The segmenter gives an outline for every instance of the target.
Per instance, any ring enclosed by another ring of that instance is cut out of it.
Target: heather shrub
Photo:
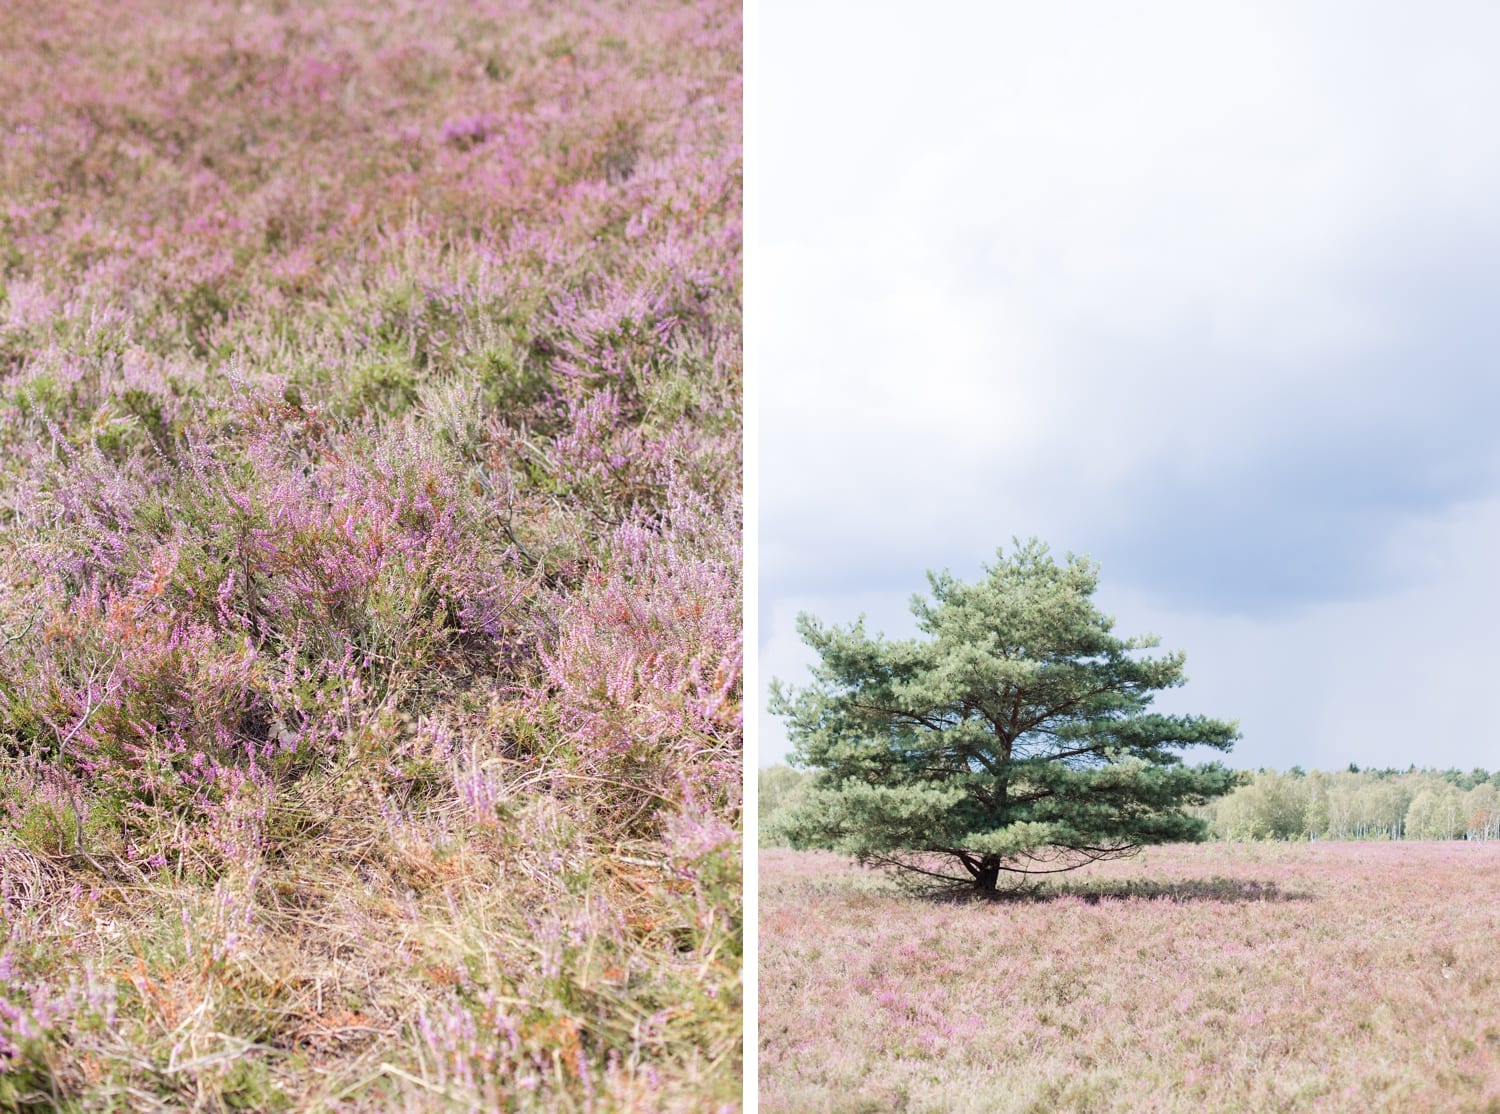
[[[399,687],[407,700],[434,687],[424,677],[496,672],[497,664],[522,652],[513,611],[524,588],[512,554],[470,527],[484,513],[450,467],[410,429],[393,428],[368,435],[332,430],[313,411],[258,399],[240,409],[240,437],[226,447],[186,449],[181,464],[163,465],[150,491],[140,477],[96,457],[55,489],[62,534],[35,574],[52,580],[51,600],[0,667],[0,722],[20,747],[88,780],[93,797],[188,812],[222,801],[224,788],[242,779],[287,776],[337,756],[354,722]]]
[[[11,940],[0,951],[0,1105],[17,1109],[24,1095],[55,1092],[58,1061],[66,1055],[64,1046],[70,1032],[98,1032],[116,1023],[116,1009],[112,985],[88,971],[61,984],[53,981],[47,964]]]
[[[0,11],[0,857],[37,915],[3,914],[14,955],[32,957],[5,1014],[35,1036],[0,1069],[0,1102],[132,1108],[706,1108],[738,1096],[740,712],[740,23],[734,5],[466,4],[44,3]],[[107,1031],[87,1005],[56,1005],[91,977],[115,996]]]
[[[556,643],[542,651],[543,681],[527,695],[531,703],[552,703],[557,709],[557,751],[569,768],[603,788],[593,795],[606,800],[621,784],[631,788],[628,808],[612,810],[612,818],[625,832],[648,831],[659,808],[681,799],[685,791],[708,795],[720,808],[737,805],[740,781],[741,677],[743,656],[736,580],[741,551],[738,533],[689,492],[675,490],[660,522],[650,525],[639,517],[616,528],[609,537],[607,571],[591,574],[580,589],[558,602]]]

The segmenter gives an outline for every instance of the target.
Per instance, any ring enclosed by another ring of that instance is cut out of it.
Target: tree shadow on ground
[[[982,895],[972,890],[936,892],[929,895],[936,901],[972,901],[983,900],[999,903],[1031,904],[1076,899],[1092,905],[1107,902],[1142,901],[1162,901],[1172,903],[1205,902],[1231,903],[1308,901],[1315,898],[1310,891],[1284,889],[1275,882],[1229,878],[1217,876],[1206,879],[1132,879],[1034,883],[1001,890],[993,895]]]

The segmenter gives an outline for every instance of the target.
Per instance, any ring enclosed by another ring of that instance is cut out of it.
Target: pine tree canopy
[[[1131,853],[1147,844],[1203,839],[1207,825],[1181,811],[1232,790],[1238,776],[1218,762],[1187,767],[1178,752],[1193,745],[1228,751],[1239,734],[1237,722],[1151,712],[1154,693],[1184,684],[1184,654],[1142,655],[1160,643],[1154,636],[1119,639],[1093,601],[1099,566],[1072,554],[1061,564],[1036,539],[1003,551],[976,584],[929,572],[930,596],[913,596],[912,609],[923,637],[897,641],[867,634],[862,618],[849,628],[826,627],[805,613],[798,618],[799,634],[820,656],[810,685],[796,690],[772,681],[771,711],[785,719],[795,749],[791,762],[819,771],[817,779],[782,825],[793,846],[831,848],[877,864],[992,893],[1002,871],[1018,875],[1053,872]]]

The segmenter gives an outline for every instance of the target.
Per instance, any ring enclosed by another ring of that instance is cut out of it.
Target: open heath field
[[[1201,844],[1157,847],[1132,860],[1089,867],[1025,899],[947,904],[910,897],[831,853],[761,851],[760,1100],[763,1111],[1496,1111],[1500,1102],[1500,843]]]
[[[738,4],[503,0],[38,0],[0,5],[0,1110],[720,1110],[741,1096],[741,641],[740,16]]]

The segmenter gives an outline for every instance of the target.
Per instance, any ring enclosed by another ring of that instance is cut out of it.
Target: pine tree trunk
[[[979,871],[975,878],[975,887],[980,894],[994,894],[997,889],[997,883],[1000,870],[1000,863],[998,857],[986,856],[980,863]]]

